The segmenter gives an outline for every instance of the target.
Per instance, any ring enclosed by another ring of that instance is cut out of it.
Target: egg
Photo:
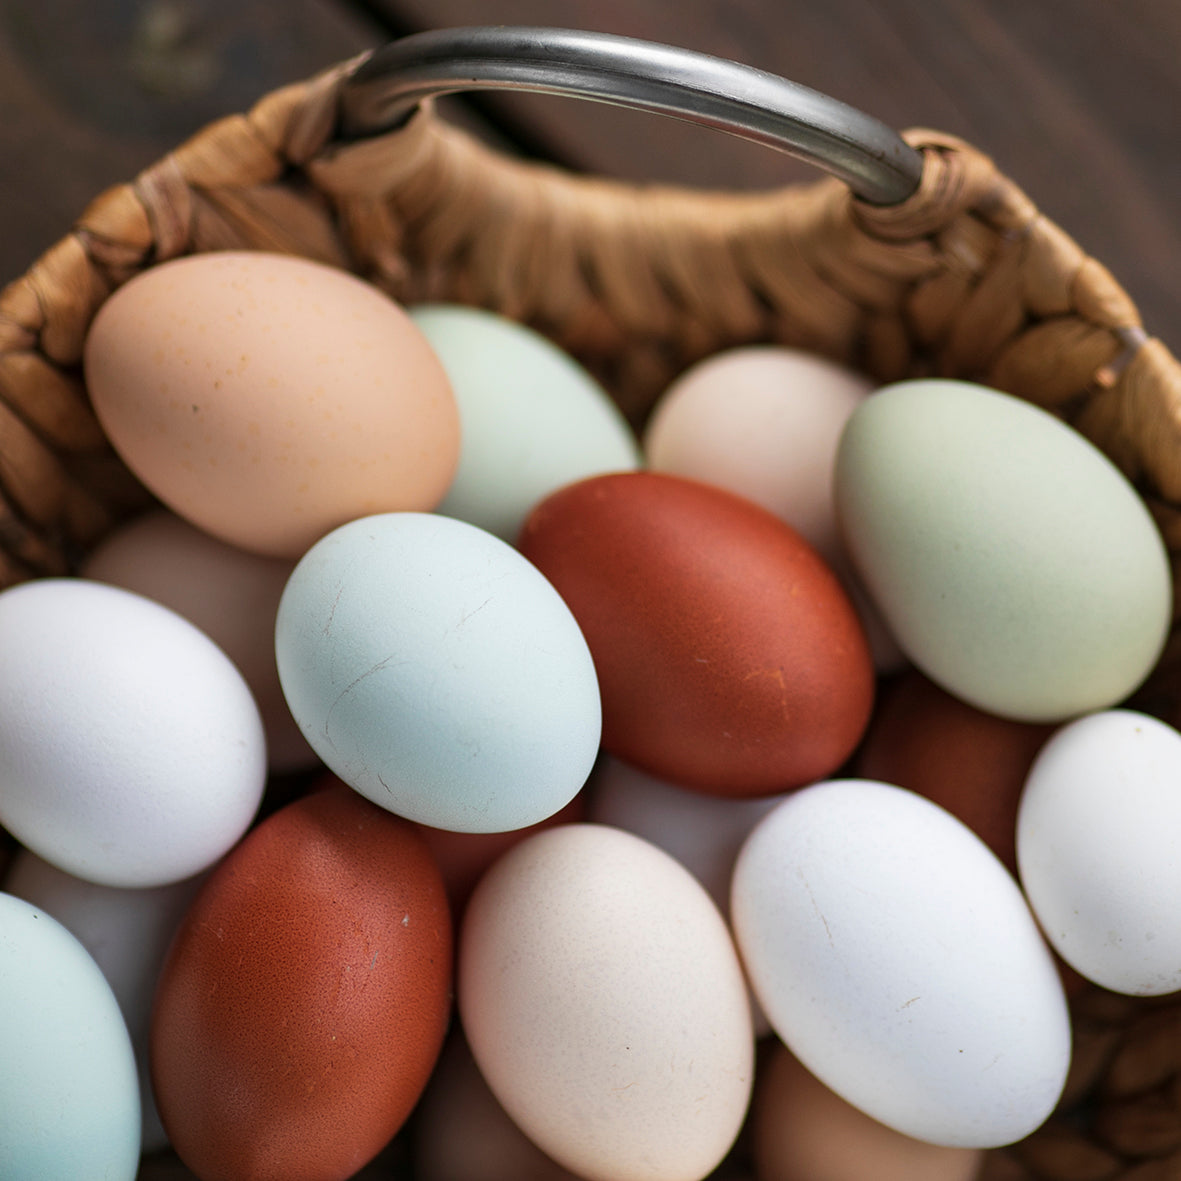
[[[831,563],[842,548],[833,505],[833,466],[840,435],[852,411],[876,388],[869,379],[833,361],[796,349],[771,344],[734,348],[711,355],[684,372],[659,398],[643,433],[644,454],[650,469],[691,478],[728,489],[757,503],[788,522]]]
[[[602,745],[609,753],[659,779],[715,794],[750,796],[775,794],[831,773],[848,758],[866,728],[876,680],[864,630],[837,577],[796,531],[759,506],[724,490],[664,473],[636,472],[591,477],[554,492],[530,513],[517,544],[566,601],[587,640],[598,675],[603,707]]]
[[[275,618],[281,593],[294,567],[294,562],[254,554],[227,544],[199,530],[171,512],[162,509],[143,514],[107,536],[86,558],[78,572],[84,577],[122,587],[167,606],[200,628],[228,655],[249,685],[263,720],[270,771],[288,772],[315,766],[318,761],[289,712],[278,681],[273,640]]]
[[[1019,799],[1033,760],[1056,727],[1046,724],[1026,723],[987,714],[945,692],[913,668],[886,686],[880,693],[868,730],[853,765],[857,777],[885,782],[915,791],[950,811],[981,837],[1012,873],[1016,872],[1016,830]]]
[[[443,364],[457,401],[462,437],[457,472],[437,511],[474,524],[511,543],[532,506],[559,486],[601,472],[636,469],[639,465],[638,442],[618,407],[582,366],[536,330],[488,310],[451,304],[419,304],[406,309]]]
[[[984,711],[1023,721],[1053,723],[1119,703],[1143,681],[1162,651],[1171,616],[1172,592],[1167,552],[1148,510],[1124,475],[1096,447],[1051,414],[1012,396],[965,382],[931,379],[897,383],[877,391],[850,415],[838,451],[834,484],[839,522],[853,563],[900,645],[916,666],[947,691]]]
[[[161,1117],[177,1154],[204,1181],[231,1176],[237,1181],[345,1181],[376,1155],[401,1126],[421,1094],[441,1048],[450,1012],[452,949],[450,920],[442,882],[432,858],[409,826],[344,787],[320,790],[277,811],[255,828],[211,875],[186,916],[164,964],[152,1016],[150,1047],[152,1079]]]
[[[731,491],[765,507],[800,533],[839,574],[864,622],[877,670],[882,674],[900,669],[906,661],[871,600],[865,595],[850,567],[839,534],[833,500],[833,468],[840,435],[851,413],[875,388],[868,378],[834,361],[799,349],[775,345],[748,345],[712,354],[684,371],[658,398],[643,433],[643,450],[647,468],[697,480]]]
[[[1017,851],[1021,882],[1051,946],[1082,976],[1112,991],[1143,996],[1167,994],[1181,990],[1181,929],[1177,924],[1175,900],[1181,890],[1181,859],[1175,838],[1181,824],[1181,734],[1160,720],[1129,709],[1100,711],[1061,727],[1041,750],[1026,780],[1018,814]]]
[[[4,880],[3,891],[30,903],[62,924],[86,948],[111,988],[132,1041],[140,1081],[143,1151],[152,1152],[168,1145],[156,1111],[147,1069],[147,1038],[152,1000],[166,950],[200,884],[201,877],[150,889],[118,889],[87,882],[61,871],[27,850],[19,853]]]
[[[135,1181],[140,1152],[140,1102],[135,1062],[130,1039],[111,988],[86,950],[60,923],[28,902],[0,892],[0,1060],[5,1064],[0,1080],[0,1163],[5,1181],[44,1181],[48,1178],[101,1177],[110,1181]]]
[[[549,1158],[514,1124],[488,1088],[460,1031],[456,1030],[445,1047],[437,1067],[414,1115],[414,1181],[578,1181],[577,1177]]]
[[[120,588],[79,579],[53,578],[29,581],[0,593],[0,796],[0,819],[22,843],[62,870],[92,882],[115,887],[151,887],[179,881],[207,869],[238,841],[258,812],[266,775],[265,739],[259,712],[247,685],[228,657],[201,631],[166,607]]]
[[[783,802],[757,825],[739,853],[732,884],[731,919],[751,985],[774,1030],[806,1068],[848,1103],[903,1135],[948,1147],[993,1148],[1025,1138],[1047,1119],[1063,1091],[1072,1051],[1068,1006],[1051,955],[1016,882],[982,841],[947,811],[906,789],[864,780],[835,780],[806,787]]]
[[[462,1024],[479,1070],[510,1117],[550,1158],[587,1181],[700,1181],[720,1162],[734,1141],[747,1111],[753,1071],[753,1033],[742,972],[724,920],[700,884],[670,856],[636,836],[607,826],[577,823],[546,830],[518,844],[492,866],[473,893],[460,932],[457,997]]]
[[[281,598],[275,631],[279,678],[289,706],[308,741],[335,775],[378,805],[419,823],[464,832],[504,832],[537,824],[566,806],[582,788],[597,753],[602,715],[594,664],[575,619],[552,585],[511,546],[479,528],[443,515],[396,513],[361,519],[329,533],[300,560]]]
[[[747,799],[721,797],[685,789],[657,779],[608,755],[599,763],[588,785],[587,820],[627,830],[663,849],[693,873],[703,885],[723,914],[728,914],[731,875],[738,851],[753,826],[784,797],[780,795]]]
[[[981,1150],[939,1146],[905,1136],[852,1107],[817,1079],[781,1043],[774,1046],[759,1069],[751,1119],[753,1156],[759,1181],[909,1181],[975,1181],[985,1160]]]
[[[85,339],[84,378],[97,416],[110,443],[143,484],[178,514],[227,543],[270,556],[296,558],[327,531],[355,517],[384,511],[432,509],[446,493],[459,459],[459,421],[453,393],[435,353],[401,307],[359,277],[311,260],[263,252],[225,251],[181,257],[149,268],[116,290],[101,306]]]

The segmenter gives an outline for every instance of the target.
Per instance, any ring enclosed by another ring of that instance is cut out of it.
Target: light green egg
[[[1171,618],[1172,590],[1167,552],[1154,522],[1130,483],[1096,447],[1052,415],[1019,399],[972,383],[932,379],[896,383],[873,394],[850,416],[838,452],[834,487],[841,530],[858,572],[911,661],[947,691],[987,712],[1028,721],[1055,722],[1120,703],[1140,685],[1160,656]]]
[[[449,492],[435,511],[478,526],[512,544],[530,508],[560,486],[590,476],[639,467],[638,443],[626,420],[604,390],[579,363],[535,330],[486,310],[450,304],[421,304],[406,309],[440,359],[452,385],[460,414],[461,448],[457,472]]]

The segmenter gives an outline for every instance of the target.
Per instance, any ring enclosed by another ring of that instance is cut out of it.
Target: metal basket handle
[[[809,162],[844,181],[856,195],[873,204],[890,205],[904,201],[918,188],[923,158],[886,125],[834,99],[770,73],[713,56],[616,35],[547,28],[499,26],[438,30],[403,37],[374,52],[361,64],[346,87],[342,102],[342,134],[347,138],[368,137],[397,127],[428,97],[468,90],[507,89],[576,97],[655,112],[737,135]]]

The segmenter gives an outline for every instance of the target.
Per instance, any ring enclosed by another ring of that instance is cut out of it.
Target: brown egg
[[[661,779],[718,795],[755,796],[786,790],[829,775],[844,763],[861,737],[873,702],[874,671],[863,627],[837,577],[795,530],[752,502],[711,486],[667,474],[636,472],[595,477],[564,487],[534,508],[522,531],[518,547],[558,589],[583,630],[599,676],[603,710],[602,744],[609,753]]]
[[[452,947],[450,919],[441,877],[426,847],[407,824],[345,788],[325,788],[289,805],[258,826],[220,865],[196,899],[170,950],[158,988],[151,1029],[151,1072],[160,1114],[178,1156],[204,1181],[345,1181],[375,1156],[399,1128],[420,1096],[439,1053],[450,1014]]]
[[[987,714],[955,698],[915,670],[909,670],[882,690],[861,749],[854,760],[856,774],[916,791],[953,813],[987,843],[1012,872],[1016,872],[1016,816],[1021,790],[1036,755],[1055,728],[1049,725],[1018,722]]]
[[[759,1181],[972,1181],[979,1172],[985,1156],[980,1150],[937,1146],[908,1137],[872,1119],[842,1099],[808,1072],[784,1045],[778,1043],[760,1064],[750,1122],[756,1175]]]

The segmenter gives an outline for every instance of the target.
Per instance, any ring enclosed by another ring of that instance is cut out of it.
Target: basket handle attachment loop
[[[426,98],[460,91],[503,89],[581,98],[629,108],[656,112],[739,136],[809,162],[845,182],[856,196],[876,205],[900,204],[918,188],[923,157],[894,131],[877,120],[830,97],[773,74],[718,57],[617,35],[549,28],[497,26],[435,30],[399,38],[369,55],[348,80],[341,95],[341,131],[344,138],[364,138],[400,127]]]

